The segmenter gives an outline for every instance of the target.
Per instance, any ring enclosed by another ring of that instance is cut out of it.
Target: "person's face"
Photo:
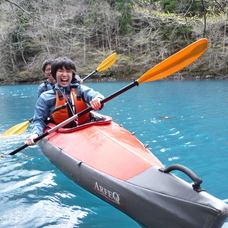
[[[51,72],[51,64],[48,64],[45,69],[44,73],[49,80],[50,82],[54,83],[55,81],[56,80],[52,77]]]
[[[71,83],[73,74],[72,70],[67,70],[64,66],[63,69],[58,69],[56,73],[56,80],[59,86],[64,87],[68,86]]]
[[[47,79],[50,75],[51,77],[51,64],[50,64],[46,65],[46,67],[44,73],[47,77]]]

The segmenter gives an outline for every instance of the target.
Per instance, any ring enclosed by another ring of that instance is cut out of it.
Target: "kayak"
[[[226,203],[206,192],[200,185],[202,181],[197,175],[185,166],[176,164],[166,167],[160,162],[158,158],[139,141],[135,136],[120,125],[114,122],[111,117],[99,115],[99,118],[91,122],[70,129],[66,128],[61,128],[53,132],[38,142],[39,147],[43,153],[49,160],[53,164],[65,175],[74,182],[89,192],[118,209],[133,219],[142,227],[165,228],[220,228],[224,223],[228,215],[228,207]],[[191,178],[194,183],[189,183],[172,173],[173,169],[183,172]],[[55,127],[55,124],[50,124],[46,130]]]

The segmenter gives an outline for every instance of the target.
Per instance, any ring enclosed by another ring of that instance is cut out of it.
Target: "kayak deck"
[[[60,148],[73,158],[74,158],[97,170],[121,180],[126,180],[138,174],[155,165],[163,167],[160,161],[154,156],[145,147],[136,137],[119,125],[112,121],[107,123],[96,125],[98,124],[91,125],[87,127],[76,129],[72,133],[71,129],[68,133],[60,134],[56,131],[48,137],[49,142]]]

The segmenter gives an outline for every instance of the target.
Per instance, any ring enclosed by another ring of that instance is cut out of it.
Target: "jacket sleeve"
[[[34,113],[33,126],[33,133],[40,135],[42,134],[46,126],[46,121],[48,117],[49,113],[49,109],[46,101],[45,103],[44,100],[41,95],[37,101],[35,107]]]
[[[38,97],[44,92],[46,91],[45,86],[45,84],[43,83],[39,85],[38,90]]]
[[[104,99],[104,96],[100,93],[98,91],[94,91],[93,89],[88,87],[84,85],[80,85],[78,88],[79,92],[81,93],[82,97],[87,104],[89,104],[91,100],[95,99],[96,98]]]

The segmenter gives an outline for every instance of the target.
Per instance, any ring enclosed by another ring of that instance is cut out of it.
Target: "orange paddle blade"
[[[12,127],[3,133],[2,136],[12,135],[17,134],[23,133],[28,127],[30,123],[30,121],[26,121],[22,123],[20,123]]]
[[[139,83],[147,82],[151,81],[158,80],[174,73],[189,65],[190,64],[200,57],[206,50],[208,45],[208,40],[204,38],[193,43],[175,54],[160,63],[148,71],[140,77],[137,81]]]
[[[103,71],[107,69],[115,63],[117,58],[117,54],[115,53],[114,53],[108,57],[97,67],[96,71]]]

